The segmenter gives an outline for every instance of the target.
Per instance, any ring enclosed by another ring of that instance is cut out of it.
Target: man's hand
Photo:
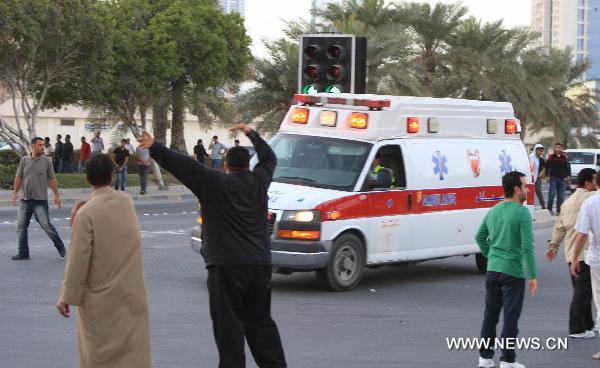
[[[77,214],[77,213],[82,206],[86,204],[86,201],[81,200],[77,202],[76,202],[72,209],[70,213],[70,225],[72,228]]]
[[[56,306],[59,312],[63,317],[68,318],[70,317],[70,308],[69,304],[63,303],[57,303]]]
[[[575,260],[572,260],[570,264],[570,270],[572,275],[576,278],[577,278],[581,270],[579,261]]]
[[[528,281],[528,285],[531,297],[535,297],[537,292],[538,284],[537,279],[533,279]]]
[[[141,137],[138,140],[139,145],[140,143],[140,147],[148,149],[154,143],[154,139],[145,129],[142,133]]]
[[[244,134],[248,134],[253,130],[245,123],[238,123],[229,129],[230,132],[235,132],[239,130],[244,132]]]
[[[13,192],[12,199],[13,206],[17,206],[18,200],[18,194],[17,192]]]
[[[546,257],[549,262],[551,262],[555,260],[557,255],[557,251],[555,249],[549,248],[546,253]]]
[[[59,210],[61,207],[61,200],[60,195],[55,195],[54,200],[54,202],[57,206]]]

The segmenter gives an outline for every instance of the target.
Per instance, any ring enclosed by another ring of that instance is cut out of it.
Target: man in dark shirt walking
[[[59,133],[59,135],[57,135],[56,140],[53,157],[54,161],[54,166],[55,172],[60,173],[61,173],[61,165],[64,155],[64,143],[61,141],[62,137]]]
[[[566,181],[570,179],[571,169],[566,154],[563,153],[563,147],[561,143],[556,143],[554,146],[554,152],[548,158],[546,165],[546,170],[547,176],[550,182],[548,201],[548,209],[552,215],[559,215],[564,198],[566,183]],[[555,194],[557,197],[557,205],[556,213],[552,210]]]
[[[271,316],[271,260],[270,245],[267,232],[268,210],[267,191],[272,179],[277,160],[275,154],[264,140],[243,122],[233,127],[231,131],[243,131],[254,144],[259,162],[251,172],[249,165],[250,155],[244,147],[234,147],[227,151],[225,162],[225,172],[209,169],[190,157],[170,150],[158,143],[145,131],[139,145],[150,150],[151,157],[170,172],[196,195],[201,205],[203,247],[202,252],[208,271],[209,302],[214,334],[220,357],[219,368],[245,367],[244,336],[259,368],[278,368],[287,367],[277,326]]]
[[[115,190],[119,190],[119,188],[124,192],[126,188],[127,173],[128,171],[127,164],[129,157],[129,152],[126,147],[127,142],[126,139],[122,139],[119,147],[114,149],[112,157],[116,167]]]
[[[73,173],[73,153],[74,149],[70,139],[71,139],[70,135],[65,135],[65,142],[63,146],[63,158],[60,165],[60,172],[65,173]]]

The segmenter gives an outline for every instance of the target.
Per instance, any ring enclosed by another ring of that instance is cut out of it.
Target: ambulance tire
[[[477,253],[475,256],[476,264],[478,270],[480,274],[484,275],[487,271],[487,260],[481,253]]]
[[[360,239],[355,234],[345,233],[340,236],[334,241],[329,262],[324,269],[317,270],[317,278],[322,287],[331,291],[346,291],[351,290],[357,286],[361,279],[365,263],[365,254],[364,247]]]

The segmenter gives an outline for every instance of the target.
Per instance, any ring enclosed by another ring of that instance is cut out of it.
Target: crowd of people
[[[78,160],[74,156],[75,152],[70,135],[65,135],[64,142],[62,135],[57,134],[55,144],[51,143],[50,137],[45,137],[43,141],[43,155],[49,158],[55,173],[78,173],[82,175],[85,171],[86,163],[93,155],[104,153],[105,145],[100,131],[96,131],[88,144],[86,137],[81,137],[81,143]],[[109,156],[112,160],[115,168],[114,188],[125,192],[127,185],[128,165],[131,156],[135,155],[137,170],[140,180],[140,195],[147,194],[148,175],[151,167],[151,160],[149,150],[140,146],[134,147],[129,138],[120,140],[120,145],[110,150]],[[194,149],[193,157],[202,164],[214,169],[223,170],[223,159],[228,151],[227,147],[214,136],[207,150],[203,144],[202,139],[198,140]],[[240,147],[240,142],[236,139],[234,143],[234,147]]]

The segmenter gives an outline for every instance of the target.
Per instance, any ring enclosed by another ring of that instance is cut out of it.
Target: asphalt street
[[[273,276],[273,315],[279,326],[290,367],[306,368],[357,367],[460,368],[477,366],[477,350],[448,350],[445,338],[478,336],[483,314],[484,298],[484,277],[476,272],[474,257],[455,257],[411,266],[389,267],[365,271],[364,279],[354,291],[342,293],[325,292],[318,288],[313,273]],[[149,297],[154,368],[217,367],[217,352],[213,341],[206,289],[206,272],[201,257],[190,250],[188,232],[195,222],[197,205],[194,201],[139,203],[137,210],[142,232],[146,279]],[[75,318],[64,320],[54,308],[65,264],[37,223],[32,222],[30,229],[31,261],[13,262],[10,258],[16,251],[16,208],[0,209],[0,364],[2,368],[54,367],[59,368],[77,367]],[[520,336],[545,339],[549,337],[564,338],[566,334],[571,285],[563,254],[551,265],[543,257],[550,229],[535,230],[538,263],[539,295],[534,298],[526,297],[520,328]],[[600,362],[591,360],[591,355],[600,350],[600,337],[587,340],[569,340],[567,351],[531,350],[518,352],[518,359],[528,367],[600,367]],[[52,208],[51,217],[67,245],[70,234],[68,220],[70,207],[60,210]],[[256,366],[248,352],[248,367]]]

